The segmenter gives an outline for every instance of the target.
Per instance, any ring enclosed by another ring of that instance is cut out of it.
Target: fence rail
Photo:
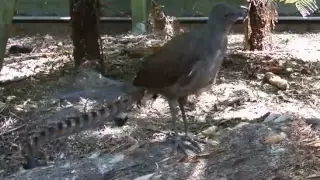
[[[13,23],[42,23],[40,22],[47,23],[66,23],[70,21],[70,17],[68,16],[62,17],[54,16],[14,16],[13,19]],[[291,16],[282,16],[278,17],[278,24],[297,23],[316,22],[320,22],[320,17],[311,17]],[[178,20],[182,23],[204,23],[207,21],[208,17],[177,17]],[[101,21],[104,22],[127,22],[127,23],[131,22],[131,18],[129,17],[101,17]],[[239,17],[238,22],[239,24],[244,19]]]

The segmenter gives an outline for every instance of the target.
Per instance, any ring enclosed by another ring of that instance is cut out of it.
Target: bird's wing
[[[193,37],[193,34],[189,33],[179,36],[178,36],[167,43],[158,51],[145,59],[145,62],[135,78],[133,83],[137,86],[142,86],[146,88],[161,88],[166,87],[172,85],[178,81],[181,77],[190,73],[193,67],[201,58],[200,53],[195,50],[200,48],[196,47],[199,44],[197,39]]]

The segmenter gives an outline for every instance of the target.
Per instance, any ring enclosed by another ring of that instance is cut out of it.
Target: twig
[[[19,130],[24,127],[26,126],[26,124],[22,124],[24,125],[21,125],[12,129],[9,130],[0,134],[0,136],[2,136],[13,132]]]
[[[19,116],[12,112],[9,112],[9,114],[21,120],[23,119],[19,117]]]

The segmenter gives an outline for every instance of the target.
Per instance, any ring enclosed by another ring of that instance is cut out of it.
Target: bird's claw
[[[38,167],[47,166],[47,161],[45,157],[45,154],[42,154],[42,156],[40,156],[40,159],[36,158],[36,156],[32,155],[28,155],[24,156],[25,162],[26,163],[21,163],[22,167],[27,170],[28,169],[32,169]]]
[[[42,160],[38,160],[34,158],[30,159],[32,158],[26,158],[26,163],[22,163],[22,167],[26,170],[31,169],[38,167],[47,166],[47,162],[44,160],[40,161]]]
[[[193,152],[198,153],[200,153],[202,150],[199,144],[200,143],[206,143],[205,141],[195,137],[185,136],[176,135],[174,138],[174,144],[173,153],[176,154],[178,149],[179,149],[185,154],[183,155],[188,155],[187,151],[190,150]]]

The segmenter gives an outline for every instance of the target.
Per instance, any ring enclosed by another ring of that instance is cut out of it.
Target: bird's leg
[[[35,151],[31,144],[30,143],[26,143],[25,146],[27,146],[22,148],[26,148],[26,150],[24,149],[22,150],[23,154],[23,155],[25,158],[26,163],[22,163],[23,168],[26,169],[32,169],[38,166],[39,166],[39,164],[38,160],[37,160],[35,155]]]
[[[24,148],[23,146],[22,155],[23,155],[25,159],[25,163],[22,163],[23,168],[26,169],[32,169],[37,167],[46,166],[47,166],[47,161],[46,156],[44,152],[43,153],[37,150],[37,147],[34,147],[30,142],[26,142]],[[37,155],[41,154],[42,156],[41,160],[38,159],[39,156]]]
[[[172,119],[173,125],[173,127],[175,135],[178,135],[178,131],[177,129],[176,122],[178,118],[177,117],[178,112],[177,107],[178,107],[177,104],[177,100],[175,99],[173,100],[169,100],[169,106]]]
[[[175,153],[179,147],[186,156],[187,154],[187,149],[194,150],[192,151],[200,152],[201,150],[200,146],[192,139],[194,138],[190,138],[187,133],[188,129],[188,126],[186,118],[184,111],[184,109],[182,110],[184,118],[183,117],[184,124],[185,134],[184,136],[180,136],[178,133],[178,131],[176,123],[178,119],[178,103],[177,105],[178,100],[176,99],[172,100],[169,100],[169,105],[172,118],[173,126],[175,135],[174,140],[175,142],[173,150]],[[191,143],[191,145],[188,144],[184,141],[187,141]]]
[[[182,117],[184,124],[185,139],[187,140],[194,146],[200,150],[201,150],[201,148],[198,143],[200,142],[205,144],[206,143],[205,141],[195,137],[190,137],[188,134],[188,122],[186,116],[185,109],[184,107],[187,101],[187,97],[183,97],[185,98],[180,98],[178,99],[179,109],[180,107]]]
[[[181,111],[183,121],[184,125],[185,138],[186,137],[188,136],[188,123],[186,118],[184,106],[186,103],[187,99],[185,98],[179,98],[178,101],[179,107]]]

